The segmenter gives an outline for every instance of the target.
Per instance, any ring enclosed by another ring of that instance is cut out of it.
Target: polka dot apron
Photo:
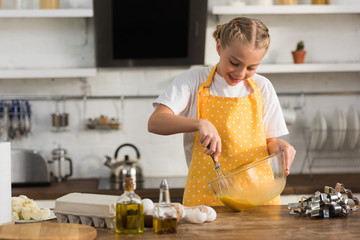
[[[222,140],[222,151],[219,157],[219,162],[222,169],[226,172],[250,163],[268,156],[267,146],[263,124],[262,114],[263,102],[262,95],[257,85],[252,78],[247,79],[254,92],[245,97],[237,98],[215,96],[210,94],[210,85],[215,74],[216,66],[211,70],[209,77],[206,82],[199,86],[197,98],[197,118],[206,119],[212,123],[216,128]],[[203,153],[206,149],[202,147],[199,141],[200,134],[194,131],[192,158],[190,165],[183,198],[183,205],[188,206],[203,204],[211,206],[221,206],[223,205],[206,183],[216,178],[216,174],[213,161],[210,156]],[[239,179],[238,186],[248,188],[251,192],[251,187],[262,185],[266,188],[266,184],[273,178],[270,166],[258,166],[244,179]],[[280,198],[279,196],[274,199],[263,204],[280,204]]]

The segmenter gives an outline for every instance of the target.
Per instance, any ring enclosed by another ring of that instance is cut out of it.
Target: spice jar
[[[59,9],[59,0],[40,0],[40,9]]]
[[[277,0],[277,5],[295,5],[297,4],[297,0]]]
[[[153,214],[153,229],[155,233],[174,233],[176,232],[177,222],[177,212],[174,206],[171,204],[170,199],[169,187],[167,182],[166,179],[163,179],[160,185],[160,188],[159,203],[155,206]]]
[[[312,4],[315,5],[326,5],[324,4],[329,5],[330,4],[330,0],[312,0]]]

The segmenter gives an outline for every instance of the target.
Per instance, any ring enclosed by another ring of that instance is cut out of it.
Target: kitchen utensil
[[[321,112],[319,110],[320,116],[320,136],[318,146],[317,144],[317,149],[322,149],[323,146],[327,138],[327,123],[325,118]]]
[[[234,189],[238,190],[236,185],[231,178],[227,178],[227,173],[221,168],[219,163],[214,160],[214,157],[212,153],[211,155],[211,157],[215,166],[215,170],[217,175],[217,179],[219,179],[219,190],[222,192],[226,192],[230,189]],[[207,149],[211,148],[209,147],[211,146],[207,146]]]
[[[312,122],[310,133],[310,149],[316,149],[318,145],[320,137],[321,127],[321,116],[320,111],[317,111],[317,112]]]
[[[347,121],[344,113],[340,108],[339,111],[341,120],[340,137],[338,149],[341,149],[342,148],[345,141],[347,125]]]
[[[28,135],[31,131],[31,107],[29,102],[27,101],[25,101],[25,127],[26,135]]]
[[[0,141],[5,142],[9,140],[8,132],[9,124],[8,107],[6,103],[3,103],[2,114],[1,122],[2,132]]]
[[[284,188],[286,183],[285,164],[285,159],[283,151],[266,158],[244,166],[241,166],[229,172],[225,177],[233,181],[237,188],[228,188],[225,192],[224,189],[226,188],[223,184],[223,178],[221,177],[207,183],[218,198],[227,206],[237,211],[245,210],[259,205],[280,195]],[[265,177],[259,177],[261,176],[267,176]]]
[[[97,235],[97,231],[94,227],[77,224],[61,223],[42,222],[40,223],[13,224],[0,226],[0,239],[7,239],[11,240],[24,239],[36,239],[40,240],[47,239],[60,239],[67,240],[71,239],[84,240],[90,240],[95,239]]]
[[[59,147],[53,150],[52,153],[52,160],[48,162],[52,164],[52,174],[55,179],[59,182],[61,182],[65,179],[72,176],[73,172],[73,166],[72,161],[71,159],[67,157],[67,151],[59,146]],[[64,169],[64,165],[65,161],[68,161],[69,165],[68,166],[69,172],[65,173]]]
[[[62,130],[68,126],[69,124],[69,115],[65,110],[65,102],[63,102],[63,109],[61,113],[59,110],[59,104],[57,101],[56,106],[56,111],[51,115],[52,117],[52,126],[55,127],[57,131]]]
[[[138,161],[140,160],[140,154],[139,150],[132,144],[126,143],[121,145],[116,149],[113,160],[110,156],[105,156],[106,158],[104,165],[108,166],[111,170],[111,180],[118,183],[124,183],[126,177],[130,177],[133,178],[134,182],[135,190],[136,188],[136,183],[139,183],[143,181],[143,177],[142,170],[141,166]],[[134,149],[136,153],[137,159],[135,160],[131,160],[128,155],[124,155],[124,160],[119,161],[117,159],[119,151],[124,147],[130,147]]]
[[[333,148],[334,150],[338,150],[341,149],[344,143],[346,132],[346,120],[344,116],[343,111],[340,109],[336,109],[334,115],[332,126],[333,138]]]
[[[350,149],[354,149],[355,148],[359,137],[359,133],[360,125],[359,118],[358,114],[353,105],[352,104],[349,108],[347,115],[347,124],[348,128],[347,139],[348,146]]]
[[[11,159],[12,164],[11,169],[12,180],[12,184],[29,184],[27,185],[34,184],[32,185],[41,184],[50,184],[50,171],[48,163],[46,159],[38,152],[34,150],[12,149],[11,154]]]

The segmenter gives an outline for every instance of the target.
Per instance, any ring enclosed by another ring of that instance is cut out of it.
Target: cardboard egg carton
[[[55,204],[54,212],[59,222],[66,223],[74,223],[87,225],[102,228],[115,228],[116,202],[119,196],[109,195],[94,194],[78,193],[71,193],[56,199]]]
[[[115,217],[111,218],[101,218],[97,217],[81,216],[66,214],[57,213],[55,214],[58,220],[58,222],[65,223],[71,223],[87,225],[92,226],[99,228],[107,228],[114,229],[115,227]]]

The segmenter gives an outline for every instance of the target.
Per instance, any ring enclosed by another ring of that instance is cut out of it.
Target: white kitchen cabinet
[[[273,6],[214,6],[211,12],[215,15],[268,15],[291,14],[341,14],[360,13],[360,5],[275,5]]]
[[[359,50],[357,41],[360,28],[358,23],[360,19],[360,5],[356,4],[344,5],[284,5],[262,6],[213,6],[212,10],[212,14],[216,16],[216,22],[225,22],[237,16],[248,16],[260,19],[266,23],[269,27],[272,40],[269,51],[258,69],[258,73],[270,73],[274,74],[291,73],[321,73],[344,72],[360,72],[360,65]],[[293,64],[291,55],[291,51],[296,49],[296,42],[304,39],[307,52],[305,64]],[[279,18],[283,19],[278,22]]]
[[[43,10],[31,9],[27,10],[7,9],[3,9],[5,10],[0,10],[0,18],[89,18],[93,17],[93,10],[91,9],[55,9]]]
[[[78,78],[91,77],[96,75],[96,69],[94,68],[69,68],[55,69],[51,69],[45,68],[47,69],[26,69],[4,70],[0,70],[0,78],[3,79],[30,79],[51,78]]]
[[[28,9],[0,9],[0,32],[2,36],[0,40],[0,52],[2,52],[2,56],[0,56],[0,79],[9,79],[66,78],[78,78],[91,77],[96,75],[94,45],[92,23],[93,9],[60,9],[50,10]]]

